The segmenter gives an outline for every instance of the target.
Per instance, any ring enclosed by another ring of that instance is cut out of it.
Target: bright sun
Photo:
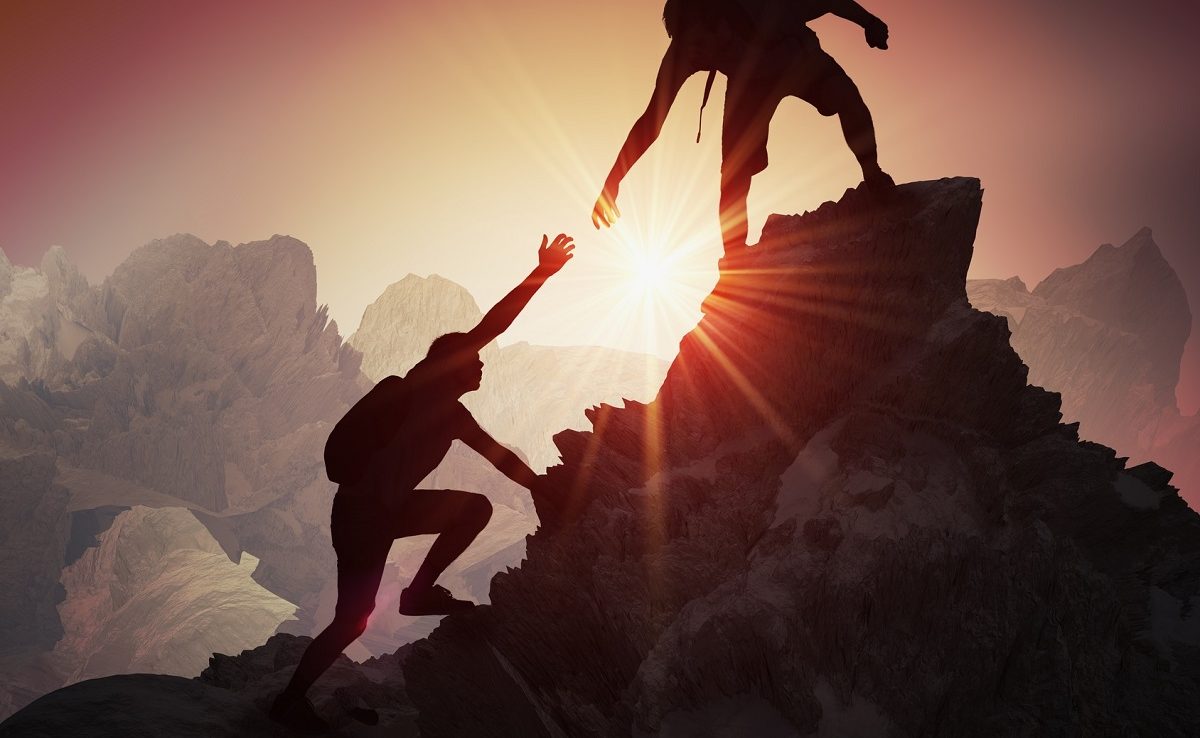
[[[634,257],[633,272],[631,281],[632,289],[645,296],[655,296],[668,288],[674,280],[668,264],[661,256],[654,254],[640,254]]]

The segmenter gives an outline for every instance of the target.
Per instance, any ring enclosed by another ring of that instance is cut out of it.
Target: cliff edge
[[[1187,735],[1200,721],[1200,522],[1169,484],[1171,473],[1151,463],[1130,468],[1108,448],[1079,440],[1076,426],[1061,424],[1058,395],[1027,384],[1027,369],[1010,347],[1006,319],[970,308],[963,287],[983,197],[978,180],[960,178],[903,185],[882,207],[855,191],[804,216],[772,217],[759,247],[728,264],[653,402],[593,408],[591,431],[564,431],[554,437],[562,457],[533,497],[542,525],[528,540],[526,561],[492,579],[491,605],[446,618],[432,635],[384,659],[358,667],[343,659],[317,688],[316,705],[347,736],[381,730],[429,736],[984,735]],[[235,657],[214,656],[209,670],[185,689],[197,705],[220,703],[228,719],[216,728],[212,711],[156,708],[153,677],[143,677],[125,693],[119,678],[86,682],[42,698],[0,726],[0,734],[42,735],[68,726],[76,736],[165,724],[176,734],[257,735],[268,696],[287,679],[304,640],[278,634],[266,645]],[[140,707],[122,716],[93,707],[124,693]],[[185,686],[162,680],[164,695]]]

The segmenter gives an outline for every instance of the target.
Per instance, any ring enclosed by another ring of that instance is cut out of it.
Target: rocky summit
[[[982,201],[978,180],[960,178],[903,185],[883,204],[857,190],[804,216],[772,217],[759,246],[727,261],[700,323],[685,337],[655,401],[593,408],[591,431],[565,431],[554,437],[562,456],[534,496],[541,526],[528,540],[525,561],[491,580],[491,605],[446,618],[430,636],[385,659],[358,666],[343,659],[313,691],[317,707],[343,735],[506,736],[871,736],[1190,735],[1200,721],[1200,520],[1170,485],[1170,472],[1152,463],[1133,466],[1061,422],[1059,395],[1028,384],[1028,370],[1010,346],[1007,320],[969,307],[964,284]],[[279,634],[265,645],[234,657],[216,656],[199,680],[138,676],[86,681],[42,698],[0,725],[0,735],[109,735],[161,730],[174,735],[267,735],[262,713],[272,690],[286,682],[304,640]]]

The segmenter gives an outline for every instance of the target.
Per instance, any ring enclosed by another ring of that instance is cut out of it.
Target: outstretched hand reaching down
[[[598,197],[592,212],[592,222],[595,228],[599,229],[602,225],[611,227],[621,215],[616,205],[616,192],[606,187]]]

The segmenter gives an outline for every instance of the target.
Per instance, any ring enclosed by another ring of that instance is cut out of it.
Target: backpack
[[[374,456],[390,442],[400,427],[408,408],[408,392],[404,378],[393,375],[383,379],[351,407],[332,429],[324,448],[324,459],[327,476],[333,483],[350,484],[361,481]]]

